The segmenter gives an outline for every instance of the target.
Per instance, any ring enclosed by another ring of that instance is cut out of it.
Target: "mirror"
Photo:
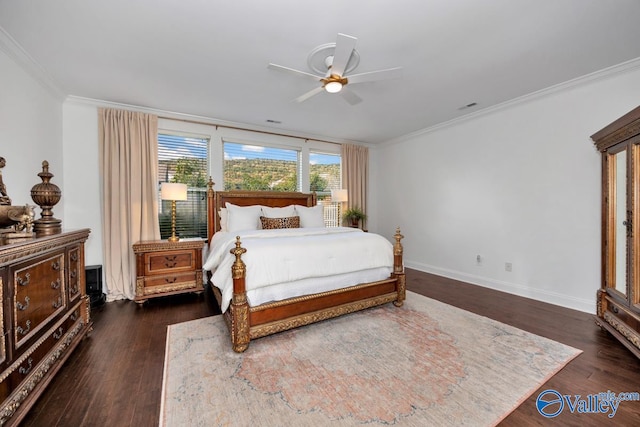
[[[627,179],[627,156],[626,149],[615,154],[615,160],[612,165],[614,168],[614,176],[615,206],[614,210],[615,238],[615,289],[623,294],[626,294],[627,280],[626,281],[627,261]]]

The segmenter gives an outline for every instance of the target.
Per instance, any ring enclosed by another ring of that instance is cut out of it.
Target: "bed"
[[[401,307],[406,295],[400,229],[396,230],[393,244],[381,236],[357,229],[314,227],[312,220],[316,220],[317,201],[315,193],[246,191],[214,191],[210,180],[207,193],[209,243],[204,265],[210,285],[229,328],[233,351],[242,352],[248,348],[250,340],[390,302]],[[260,222],[269,229],[274,222],[296,220],[295,224],[274,230],[236,230],[239,224],[230,222],[241,217],[236,214],[241,211],[243,219],[260,208]],[[354,265],[357,271],[345,271],[345,264]],[[293,208],[295,215],[282,218],[283,212],[290,213]],[[275,282],[262,285],[256,282],[265,280]],[[378,259],[385,261],[383,267],[377,265]],[[303,258],[296,258],[297,253],[303,253]],[[356,246],[360,238],[363,246]],[[314,277],[304,278],[303,273]],[[273,271],[262,271],[270,267]]]

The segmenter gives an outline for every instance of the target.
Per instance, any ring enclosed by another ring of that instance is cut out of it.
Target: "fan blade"
[[[345,88],[343,88],[340,93],[343,98],[351,105],[355,105],[361,102],[362,102],[362,97],[361,99],[358,95],[351,91]]]
[[[321,86],[318,87],[302,95],[295,99],[296,102],[300,103],[323,91],[325,89]]]
[[[349,84],[391,79],[399,78],[402,77],[402,69],[403,68],[399,67],[394,68],[382,70],[363,73],[346,76]]]
[[[303,77],[307,77],[312,78],[316,81],[320,81],[323,77],[324,76],[319,76],[301,71],[287,67],[271,63],[269,63],[268,68],[280,71],[284,71],[290,73]]]
[[[347,66],[349,60],[357,42],[357,38],[344,34],[338,33],[335,50],[334,51],[333,60],[331,70],[331,74],[336,74],[342,77]]]

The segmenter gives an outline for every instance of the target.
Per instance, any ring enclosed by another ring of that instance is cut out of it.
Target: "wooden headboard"
[[[226,191],[213,191],[213,182],[210,180],[208,184],[208,216],[208,238],[210,242],[215,232],[220,230],[220,226],[219,209],[225,207],[225,203],[229,203],[240,206],[260,205],[272,207],[283,207],[291,205],[299,205],[309,207],[317,205],[317,198],[316,193],[287,192],[271,191],[248,191],[244,190]]]

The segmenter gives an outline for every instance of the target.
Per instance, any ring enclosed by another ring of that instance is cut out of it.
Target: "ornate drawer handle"
[[[73,321],[77,320],[78,316],[78,315],[77,311],[74,311],[70,316],[71,320]]]
[[[30,273],[26,273],[25,276],[26,281],[21,277],[17,276],[16,281],[19,285],[24,286],[28,285],[30,282]]]
[[[63,336],[64,332],[64,331],[62,327],[59,327],[57,331],[53,333],[53,337],[57,340],[58,340]]]
[[[75,269],[70,271],[70,277],[73,278],[71,279],[76,278],[77,274],[77,269],[76,271]]]
[[[165,264],[164,262],[165,267],[169,268],[173,268],[177,264],[176,257],[175,255],[171,256],[165,256]]]
[[[28,368],[25,368],[21,366],[18,371],[19,371],[19,373],[24,375],[28,374],[31,370],[33,366],[32,367],[33,360],[30,356],[27,361],[28,365]]]
[[[175,283],[177,280],[177,278],[175,277],[171,278],[165,278],[165,282],[169,284]]]
[[[75,262],[78,261],[79,258],[77,253],[73,252],[75,253],[72,253],[70,257],[71,261]]]
[[[17,301],[16,304],[17,308],[21,311],[22,311],[26,310],[29,306],[30,302],[30,300],[29,296],[25,296],[25,303],[24,305],[21,303]]]
[[[58,261],[53,261],[51,265],[52,269],[56,271],[59,271],[60,269],[60,262]]]
[[[59,289],[61,284],[60,279],[55,280],[57,281],[51,282],[51,288],[56,290]]]
[[[52,306],[57,309],[58,308],[62,306],[62,298],[60,297],[59,296],[57,300],[53,302]]]
[[[17,326],[16,330],[20,335],[24,336],[30,331],[31,321],[32,320],[27,320],[26,323],[26,330],[21,327],[22,326]]]
[[[78,285],[76,283],[75,285],[70,287],[69,290],[71,294],[77,294],[79,291]]]
[[[613,312],[617,314],[619,311],[619,309],[615,306],[613,306],[612,309]]]

